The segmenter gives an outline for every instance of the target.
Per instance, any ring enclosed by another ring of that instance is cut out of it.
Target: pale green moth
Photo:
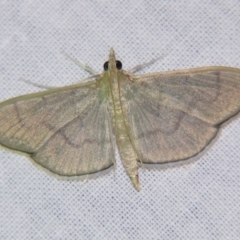
[[[3,146],[29,154],[34,161],[57,175],[66,176],[76,176],[96,173],[111,167],[115,161],[114,145],[117,145],[123,165],[135,188],[139,191],[138,167],[143,163],[153,164],[173,162],[190,158],[201,152],[215,137],[222,123],[240,112],[240,69],[225,67],[208,67],[139,75],[135,75],[121,69],[121,63],[115,59],[114,49],[110,49],[109,60],[104,65],[104,72],[95,76],[96,80],[92,81],[21,96],[0,103],[0,142]]]

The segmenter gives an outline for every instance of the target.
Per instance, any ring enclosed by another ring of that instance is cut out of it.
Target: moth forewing
[[[221,124],[239,112],[240,108],[240,69],[224,67],[207,67],[203,68],[161,73],[145,74],[132,77],[133,81],[127,81],[120,86],[128,91],[121,91],[124,104],[123,106],[129,127],[131,139],[139,153],[143,163],[166,163],[186,159],[194,156],[204,149],[212,140],[215,136]]]
[[[28,153],[38,163],[49,170],[60,175],[67,176],[73,176],[94,173],[98,171],[103,170],[113,165],[114,155],[111,141],[112,129],[109,122],[109,114],[103,101],[98,97],[100,89],[98,82],[94,82],[51,90],[12,99],[2,103],[0,106],[0,140],[1,144],[7,147]]]

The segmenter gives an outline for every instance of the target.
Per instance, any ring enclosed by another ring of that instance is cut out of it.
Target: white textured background
[[[94,180],[90,180],[83,184],[77,181],[63,181],[53,177],[38,168],[24,156],[0,148],[0,239],[156,239],[218,239],[231,240],[240,239],[240,119],[238,118],[223,129],[218,140],[210,150],[197,161],[185,166],[156,171],[140,170],[141,192],[136,192],[132,186],[119,161],[116,171]],[[19,81],[20,77],[42,84],[60,86],[71,84],[88,75],[62,55],[63,50],[100,72],[104,63],[108,56],[109,49],[112,45],[125,70],[164,54],[166,57],[143,71],[149,72],[215,65],[231,66],[240,68],[240,0],[186,1],[153,1],[147,0],[97,1],[55,0],[41,1],[19,0],[12,1],[0,0],[0,101],[16,96],[32,92],[39,91],[39,89]]]

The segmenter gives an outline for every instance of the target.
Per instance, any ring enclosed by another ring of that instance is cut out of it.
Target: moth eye
[[[122,69],[122,63],[118,60],[116,60],[116,67],[118,70]]]
[[[109,62],[108,61],[104,63],[103,67],[105,71],[107,71],[109,66]]]

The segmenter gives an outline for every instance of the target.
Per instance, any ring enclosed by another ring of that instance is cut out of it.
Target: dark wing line
[[[79,119],[82,124],[82,122],[80,116],[82,114],[79,114],[79,115],[67,122],[62,126],[52,135],[48,138],[44,144],[39,147],[41,148],[36,149],[34,152],[38,151],[40,149],[46,145],[49,141],[57,135],[59,135],[63,138],[65,139],[65,143],[71,145],[73,147],[77,148],[81,148],[82,145],[74,144],[69,138],[71,137],[66,136],[63,130],[63,128],[67,127],[69,125],[75,121],[75,120]],[[86,116],[84,116],[88,119],[93,117],[96,113],[96,112],[100,112],[98,111],[93,110],[95,111],[88,112]],[[93,105],[96,110],[98,108],[95,106],[100,106],[93,103],[88,105],[87,106],[84,110],[86,110],[89,106],[89,105]],[[77,133],[79,134],[85,126],[81,124],[81,128],[77,130],[81,130]],[[87,140],[83,142],[93,143],[91,142],[93,141],[85,139]],[[76,132],[72,133],[75,134],[76,134]],[[88,113],[92,113],[91,115]]]
[[[86,106],[78,116],[72,119],[67,122],[63,125],[52,135],[47,139],[46,139],[44,144],[40,146],[40,148],[46,144],[49,140],[52,137],[56,134],[60,134],[62,136],[67,139],[67,138],[64,133],[61,133],[61,129],[65,127],[73,121],[80,117],[79,116],[80,115],[86,110],[89,105],[94,105],[94,102]],[[31,121],[31,117],[27,116],[23,118],[19,117],[19,115],[18,110],[14,109],[17,111],[17,117],[22,119],[19,119],[19,123],[23,126],[28,122]],[[41,122],[44,126],[50,130],[56,129],[55,128],[55,127],[48,123],[44,123],[44,115],[43,120],[41,120]],[[49,118],[54,115],[57,111],[58,110],[49,113],[51,113],[51,115],[50,117],[47,113],[47,118]],[[12,131],[10,130],[16,126],[17,125],[13,125],[5,132]],[[15,130],[14,136],[18,131],[21,131],[21,128],[18,128],[16,132]],[[29,120],[24,123],[20,123],[22,122],[29,118]],[[26,152],[29,153],[33,153],[39,149],[39,148],[32,152]],[[43,140],[45,138],[47,134],[42,137]],[[27,135],[27,130],[24,135],[22,135],[23,138],[26,133]],[[72,144],[73,147],[75,145],[71,143],[70,143],[68,144]],[[64,102],[68,101],[67,100],[66,98]],[[17,102],[13,105],[17,104]],[[31,137],[29,140],[31,141]],[[42,141],[41,139],[40,142]],[[25,152],[27,151],[22,151]],[[7,145],[6,147],[8,147]],[[76,147],[78,147],[77,145]],[[32,137],[33,139],[33,136]]]
[[[167,84],[169,85],[163,84],[160,80],[158,84],[161,88],[161,86],[166,86],[170,88],[171,89],[176,88],[178,88],[174,90],[177,91],[181,89],[185,89],[185,95],[186,93],[186,88],[191,88],[192,90],[193,91],[199,93],[196,95],[201,95],[200,91],[205,89],[204,94],[207,95],[207,92],[212,90],[213,89],[216,91],[214,99],[211,100],[203,98],[196,98],[194,99],[196,102],[203,103],[207,106],[209,106],[213,107],[213,103],[217,101],[218,99],[219,93],[221,88],[217,88],[209,87],[210,86],[204,87],[204,88],[200,86],[194,87],[194,85],[179,85],[175,85]],[[148,84],[147,81],[147,77],[146,79],[134,82],[136,83],[139,90],[139,94],[141,92],[143,96],[144,96],[146,85],[141,86],[141,82]],[[152,89],[155,96],[148,98],[152,101],[158,102],[161,106],[166,106],[165,104],[155,97],[161,95],[158,90],[154,92],[154,89]],[[168,94],[164,92],[164,88],[161,96],[167,96],[173,100],[173,101],[181,103],[185,103],[183,101],[173,94],[168,95]],[[231,96],[226,95],[228,96],[225,96],[233,106],[238,107],[238,105],[232,101],[235,101],[229,97]],[[219,82],[221,81],[221,85],[225,86],[229,86],[225,81],[219,80]],[[228,88],[230,92],[231,89],[236,89],[232,86]],[[172,106],[173,108],[174,109],[179,110],[177,107]],[[195,77],[196,81],[197,80],[199,78]],[[210,73],[209,76],[213,76]],[[225,119],[221,122],[226,121]],[[156,80],[155,84],[156,82],[157,84],[157,78]],[[205,76],[201,76],[202,78]],[[227,78],[225,79],[229,79],[231,78]],[[185,112],[185,111],[181,109],[181,110]],[[237,82],[233,82],[236,83],[237,85]]]

